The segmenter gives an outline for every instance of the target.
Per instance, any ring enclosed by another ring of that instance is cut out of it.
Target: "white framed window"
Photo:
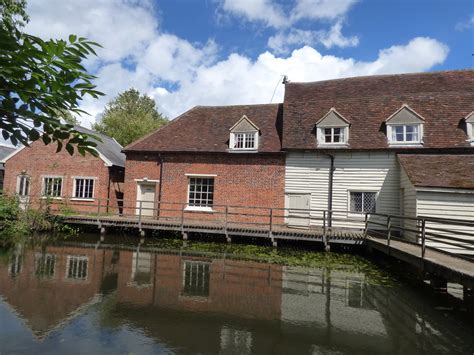
[[[95,179],[93,178],[89,178],[75,177],[74,179],[73,196],[74,198],[83,199],[93,199],[94,197],[94,185]]]
[[[88,257],[79,255],[67,255],[66,272],[66,278],[73,280],[86,280],[88,273]]]
[[[44,196],[55,197],[62,197],[63,179],[62,177],[44,177],[43,180],[43,189],[42,193]]]
[[[256,150],[258,146],[258,132],[256,131],[254,132],[235,132],[231,133],[230,145],[230,149],[235,150]]]
[[[214,197],[214,177],[189,177],[188,184],[188,206],[191,209],[196,209],[211,210],[213,205]]]
[[[390,143],[421,143],[421,135],[422,133],[421,124],[409,124],[407,125],[388,125],[389,130],[388,135],[390,138]]]
[[[348,139],[348,127],[319,127],[317,133],[318,137],[317,137],[319,145],[343,145],[347,144]]]
[[[470,144],[474,146],[474,122],[467,122],[467,127],[468,141],[472,143]]]
[[[17,178],[17,194],[22,197],[27,196],[29,196],[30,186],[30,177],[27,175],[19,175]]]
[[[55,266],[56,256],[52,254],[48,254],[36,253],[35,256],[35,275],[41,278],[53,278],[55,273]]]
[[[376,204],[377,192],[371,191],[349,191],[349,208],[350,212],[357,213],[376,213]]]
[[[182,294],[186,296],[201,297],[209,297],[210,272],[210,262],[194,261],[184,261],[183,266],[183,285]]]

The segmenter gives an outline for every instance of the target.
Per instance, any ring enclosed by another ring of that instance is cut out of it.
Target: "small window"
[[[67,256],[66,273],[66,278],[74,280],[86,280],[88,271],[88,257],[84,256]]]
[[[376,213],[376,200],[377,192],[350,192],[350,211],[357,213]]]
[[[471,142],[471,145],[474,145],[474,123],[467,122],[467,131],[469,139],[467,140]]]
[[[323,139],[324,144],[338,144],[345,143],[345,127],[332,127],[330,128],[322,128],[323,132],[324,140]]]
[[[55,263],[56,259],[55,255],[49,254],[45,254],[37,253],[35,256],[35,274],[40,278],[53,278],[55,273]]]
[[[392,132],[392,136],[391,141],[394,143],[416,143],[420,142],[419,125],[396,125],[391,127]]]
[[[74,186],[74,197],[76,198],[91,199],[93,198],[94,186],[94,179],[90,178],[75,178],[74,181],[75,181]]]
[[[45,177],[43,181],[43,195],[53,197],[58,197],[62,196],[62,192],[63,178],[61,177]]]
[[[26,175],[19,175],[17,179],[17,194],[22,197],[27,196],[29,195],[30,183],[30,177]]]
[[[202,297],[209,297],[209,280],[210,282],[209,264],[208,262],[194,261],[185,261],[183,267],[183,290],[182,294],[187,296]]]
[[[241,150],[252,150],[256,149],[256,138],[257,132],[250,132],[246,133],[232,133],[233,137],[233,144],[232,149]]]
[[[214,178],[194,177],[189,177],[189,188],[188,205],[194,207],[213,207],[214,187]]]

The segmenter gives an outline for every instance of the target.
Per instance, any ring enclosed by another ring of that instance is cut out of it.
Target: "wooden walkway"
[[[110,216],[95,216],[71,215],[69,216],[62,216],[66,223],[75,224],[97,225],[100,228],[115,227],[136,228],[141,231],[152,230],[172,231],[181,232],[185,235],[188,233],[201,233],[223,235],[229,238],[234,236],[245,237],[254,237],[269,238],[273,243],[277,240],[288,240],[321,242],[327,244],[335,243],[339,244],[360,245],[364,243],[364,234],[363,230],[338,228],[326,229],[321,227],[301,228],[280,225],[270,227],[264,224],[260,225],[253,224],[223,223],[214,221],[192,220],[184,220],[168,218],[145,218]]]
[[[470,288],[474,288],[474,262],[472,261],[429,248],[426,249],[424,257],[422,257],[421,249],[421,245],[398,240],[391,240],[388,247],[387,240],[369,235],[366,240],[367,247],[375,249],[410,264],[418,268],[425,273],[442,278],[454,283],[458,283]]]

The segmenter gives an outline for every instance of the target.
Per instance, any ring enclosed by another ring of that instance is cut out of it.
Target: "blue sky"
[[[283,85],[277,85],[285,73],[293,81],[316,81],[351,76],[471,68],[474,62],[474,0],[287,0],[84,0],[79,2],[71,0],[29,0],[28,11],[31,18],[26,30],[44,37],[65,37],[72,32],[96,40],[104,46],[96,58],[89,59],[86,63],[87,68],[98,77],[96,83],[107,96],[100,100],[85,100],[82,107],[92,115],[81,119],[86,126],[100,115],[107,101],[121,91],[134,87],[154,98],[160,110],[172,118],[195,105],[220,105],[270,102],[273,91],[277,88],[273,102],[282,101],[284,92]]]

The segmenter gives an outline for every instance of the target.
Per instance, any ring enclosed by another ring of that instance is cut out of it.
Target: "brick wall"
[[[162,156],[163,161],[162,186],[161,196],[162,206],[161,217],[177,216],[181,213],[177,211],[167,211],[163,209],[181,209],[182,205],[175,205],[169,203],[188,203],[188,174],[214,174],[214,210],[219,213],[208,214],[201,212],[186,212],[186,218],[200,218],[223,219],[224,205],[247,207],[257,206],[261,207],[284,208],[284,188],[285,160],[283,155],[271,154],[222,154],[167,154]],[[127,155],[125,193],[125,198],[128,213],[134,213],[137,193],[137,182],[133,180],[145,178],[156,180],[160,180],[160,169],[158,155],[141,156],[135,153]],[[268,209],[249,209],[241,208],[233,210],[237,213],[268,214]],[[158,202],[159,186],[157,182],[155,198]],[[268,222],[269,217],[258,217]]]
[[[77,211],[96,211],[97,199],[107,199],[110,183],[111,195],[115,195],[112,190],[116,187],[123,173],[118,172],[114,174],[114,182],[109,182],[109,168],[105,166],[102,160],[91,155],[87,155],[84,157],[77,153],[71,156],[64,150],[56,154],[56,145],[44,145],[41,141],[37,141],[30,146],[23,149],[5,163],[5,168],[4,191],[8,194],[13,194],[16,192],[17,176],[24,173],[30,177],[30,199],[35,205],[42,192],[43,176],[63,176],[63,182],[62,192],[65,197],[73,197],[74,180],[73,177],[78,176],[95,178],[94,187],[94,202],[78,201],[68,201],[67,209]],[[56,201],[56,208],[57,206],[60,202]],[[66,203],[65,199],[62,203]]]

